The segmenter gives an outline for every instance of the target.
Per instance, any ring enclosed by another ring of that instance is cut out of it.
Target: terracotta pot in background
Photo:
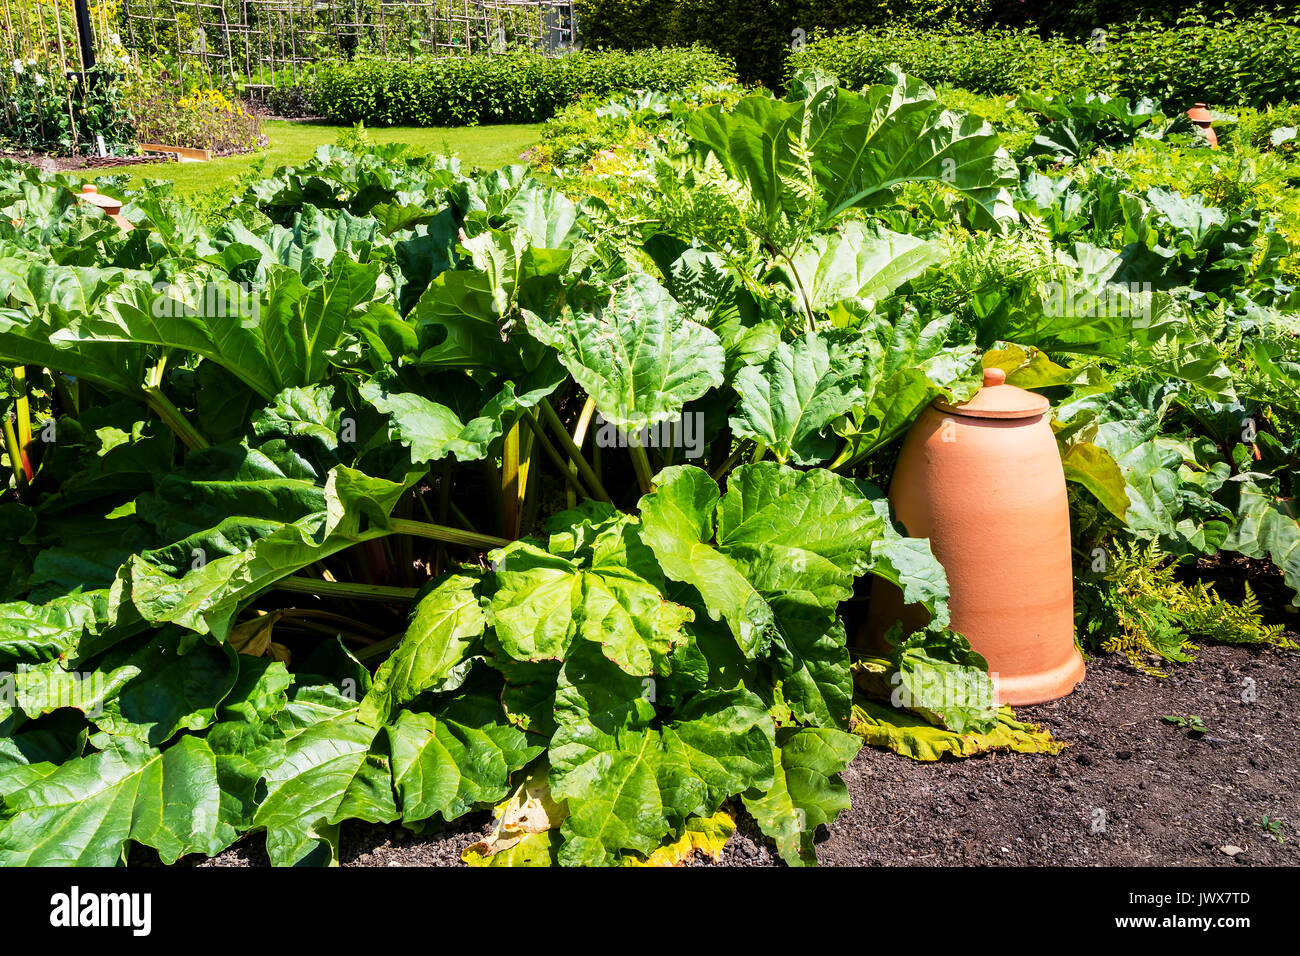
[[[121,214],[122,202],[114,198],[99,193],[95,185],[87,183],[83,185],[80,200],[100,208],[106,216],[114,221],[124,230],[133,230],[134,226]]]
[[[1192,109],[1188,110],[1187,114],[1190,120],[1201,129],[1212,147],[1217,148],[1217,136],[1211,125],[1212,121],[1212,116],[1205,103],[1196,103]]]
[[[923,412],[906,437],[888,492],[897,517],[911,536],[930,538],[931,548],[947,572],[951,591],[952,628],[965,636],[988,661],[1000,704],[1031,704],[1067,695],[1084,676],[1084,662],[1074,643],[1071,542],[1065,480],[1044,397],[1005,383],[1005,371],[987,368],[983,387],[969,402],[952,406],[938,401]],[[898,619],[909,629],[924,625],[927,613],[918,606],[904,607],[897,587],[876,578],[863,643],[879,648],[883,634]]]

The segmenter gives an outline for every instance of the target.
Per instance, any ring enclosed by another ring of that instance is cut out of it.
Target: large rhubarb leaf
[[[854,579],[871,569],[873,543],[884,534],[883,525],[871,502],[852,481],[823,470],[800,472],[772,462],[739,467],[730,476],[727,491],[718,502],[716,539],[719,550],[731,557],[761,592],[830,608],[851,596]]]
[[[1036,726],[1018,721],[1009,707],[999,708],[996,722],[988,732],[959,733],[935,726],[921,716],[901,711],[870,700],[860,699],[854,702],[852,715],[853,733],[861,736],[866,744],[885,747],[911,759],[922,761],[936,761],[945,756],[964,757],[994,751],[1056,754],[1066,745],[1053,739],[1049,733]]]
[[[723,382],[724,351],[716,334],[695,322],[656,280],[644,274],[633,273],[618,281],[612,294],[603,302],[597,297],[578,303],[570,303],[554,323],[527,313],[528,330],[537,338],[557,349],[562,363],[593,400],[605,420],[633,431],[680,416],[684,404]]]
[[[106,702],[102,714],[92,718],[96,727],[105,734],[115,737],[132,737],[158,747],[183,730],[196,731],[206,728],[216,720],[218,705],[230,694],[236,683],[239,667],[235,651],[227,645],[215,646],[199,642],[185,649],[176,637],[163,635],[124,659],[123,665],[134,669],[138,673]]]
[[[410,825],[439,814],[446,822],[458,817],[479,805],[495,803],[509,792],[510,774],[538,754],[542,748],[528,745],[524,733],[502,722],[475,727],[426,713],[404,711],[387,731],[391,747],[393,779],[400,797],[403,823]]]
[[[813,103],[814,170],[826,198],[828,217],[855,205],[874,205],[886,200],[892,187],[911,180],[940,183],[969,197],[984,223],[1015,217],[1007,190],[1017,184],[1020,174],[992,127],[976,115],[943,109],[925,82],[896,73],[889,82],[871,87],[860,95],[837,89],[833,103]]]
[[[34,664],[39,662],[79,656],[83,644],[93,644],[112,631],[112,624],[117,615],[120,594],[105,589],[61,596],[41,605],[20,601],[0,604],[0,661],[7,665],[18,663]]]
[[[387,517],[408,484],[371,477],[341,465],[329,472],[324,492],[324,509],[284,525],[251,544],[246,550],[207,562],[178,578],[135,555],[124,572],[130,575],[132,601],[144,619],[157,623],[171,622],[224,640],[236,612],[249,599],[279,579],[344,548],[388,533]]]
[[[464,669],[473,649],[478,645],[486,625],[486,615],[480,604],[479,576],[470,574],[457,574],[445,578],[417,604],[403,639],[376,671],[371,689],[361,703],[358,720],[376,726],[387,723],[397,709],[426,691],[451,690],[464,676]]]
[[[475,405],[477,413],[463,417],[455,410],[416,391],[403,390],[399,384],[378,377],[361,386],[360,394],[379,411],[389,416],[390,431],[394,438],[410,448],[412,461],[418,464],[454,456],[458,461],[475,461],[487,457],[493,442],[500,437],[521,409],[534,407],[557,387],[564,373],[552,362],[518,391],[515,382],[507,382],[479,408]],[[548,374],[553,367],[558,374]]]
[[[904,433],[919,413],[936,397],[960,401],[970,398],[979,387],[981,376],[980,353],[973,343],[962,340],[963,329],[953,316],[943,316],[927,320],[918,310],[905,306],[891,310],[887,315],[860,316],[860,310],[843,304],[831,313],[837,324],[862,324],[866,356],[862,376],[863,401],[854,409],[850,418],[840,420],[835,428],[847,443],[838,461],[859,461]]]
[[[848,648],[842,619],[830,611],[777,599],[772,602],[777,623],[772,649],[772,666],[781,686],[781,694],[796,719],[817,726],[834,727],[847,726],[853,689]]]
[[[623,729],[608,734],[586,719],[562,723],[551,744],[552,790],[556,797],[568,801],[569,816],[562,829],[566,839],[560,850],[560,861],[570,865],[599,865],[615,862],[623,850],[649,855],[668,834],[679,834],[687,816],[712,814],[723,799],[751,788],[766,789],[772,782],[773,730],[771,720],[756,697],[745,690],[702,693],[677,712],[677,719],[662,729]]]
[[[222,366],[267,399],[286,387],[321,382],[330,368],[329,354],[343,339],[351,316],[364,310],[375,291],[379,266],[357,263],[341,253],[324,279],[316,286],[305,287],[297,271],[278,265],[267,270],[266,284],[249,310],[242,310],[244,291],[233,282],[217,283],[224,305],[217,311],[208,308],[211,284],[177,282],[158,292],[145,282],[124,284],[108,294],[99,308],[51,336],[56,344],[86,342],[135,343],[181,349],[204,357]]]
[[[857,682],[866,692],[956,733],[986,733],[996,724],[995,685],[989,675],[987,661],[960,635],[951,631],[928,631],[904,636],[897,624],[885,636],[887,651],[885,659],[865,659],[857,665]]]
[[[800,472],[776,463],[766,462],[735,469],[723,496],[708,475],[691,466],[673,466],[656,477],[656,490],[641,500],[644,535],[668,577],[697,588],[711,617],[727,621],[743,653],[754,657],[769,647],[775,622],[771,602],[775,600],[829,610],[851,595],[855,578],[872,570],[911,586],[913,595],[942,618],[946,581],[933,558],[923,572],[924,558],[890,527],[880,493],[824,470]]]
[[[254,817],[253,827],[267,829],[267,849],[272,865],[334,864],[338,862],[338,826],[343,820],[355,818],[369,822],[391,822],[398,817],[388,756],[375,748],[376,729],[357,722],[352,711],[312,725],[288,741],[283,759],[265,773],[267,792]]]
[[[859,379],[863,361],[854,344],[857,337],[811,332],[788,344],[781,341],[762,364],[745,366],[736,376],[735,387],[741,399],[729,424],[736,436],[765,444],[780,462],[789,460],[798,465],[815,465],[834,456],[837,444],[834,435],[828,434],[830,425],[846,414],[862,397]]]
[[[498,641],[518,661],[562,659],[574,637],[599,644],[607,657],[629,673],[644,676],[663,668],[668,654],[687,639],[681,627],[693,617],[691,610],[663,599],[658,570],[632,519],[621,516],[579,525],[573,535],[563,532],[552,535],[549,552],[521,541],[495,552],[497,592],[492,596],[491,611]]]
[[[1233,478],[1229,483],[1236,493],[1237,523],[1223,544],[1225,549],[1239,552],[1249,557],[1271,560],[1283,573],[1287,584],[1300,597],[1300,526],[1294,501],[1281,499],[1270,493],[1248,474]]]
[[[233,840],[237,832],[223,823],[215,757],[206,742],[196,737],[185,737],[162,753],[129,740],[112,743],[107,749],[66,763],[4,798],[0,813],[0,866],[116,866],[122,862],[128,839],[156,848],[164,862],[171,863],[186,853],[201,852],[213,856]]]
[[[133,271],[0,259],[0,352],[8,363],[27,363],[64,371],[114,391],[134,393],[142,386],[147,352],[143,344],[134,341],[70,343],[56,340],[80,317],[101,309],[106,299],[124,283],[139,284],[145,282],[145,274]]]
[[[940,243],[851,221],[838,233],[815,234],[791,256],[791,267],[798,278],[798,288],[807,294],[809,307],[818,312],[825,312],[837,302],[847,299],[861,300],[868,307],[891,294],[905,283],[915,278],[943,257]]]
[[[783,728],[778,732],[774,749],[774,781],[769,789],[760,788],[744,794],[744,804],[765,834],[773,840],[783,860],[791,866],[816,865],[817,859],[813,841],[818,826],[833,822],[850,804],[849,792],[839,775],[862,747],[862,740],[840,730]]]
[[[826,224],[851,207],[877,205],[890,200],[894,186],[910,181],[934,181],[968,195],[983,222],[1014,216],[1007,189],[1019,181],[1016,166],[989,125],[974,115],[942,110],[928,85],[900,74],[861,93],[837,89],[834,84],[800,83],[803,98],[790,103],[759,94],[743,98],[734,108],[712,107],[694,112],[687,120],[686,133],[717,156],[727,173],[745,185],[756,205],[774,220],[777,212],[800,216],[794,206],[803,201],[811,226]],[[813,207],[809,179],[817,187],[819,202]],[[809,189],[803,196],[795,185]]]
[[[641,499],[640,508],[644,525],[642,535],[651,548],[667,576],[695,587],[699,591],[712,618],[725,620],[746,657],[758,656],[769,645],[774,621],[771,607],[733,560],[714,546],[715,510],[722,493],[717,484],[700,468],[676,466],[665,470],[656,476],[655,491]]]

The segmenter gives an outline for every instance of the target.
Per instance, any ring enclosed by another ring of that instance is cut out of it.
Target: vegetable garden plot
[[[133,840],[170,862],[263,831],[273,863],[335,863],[343,821],[400,822],[416,831],[494,804],[534,800],[535,832],[514,832],[498,856],[573,864],[631,863],[698,831],[727,800],[740,800],[790,863],[814,863],[813,833],[848,805],[839,773],[860,748],[845,620],[863,578],[883,576],[930,612],[930,626],[856,669],[912,690],[915,714],[960,733],[995,731],[1006,715],[925,694],[953,673],[965,687],[986,680],[983,661],[947,626],[947,581],[925,542],[897,530],[882,492],[896,440],[929,400],[968,398],[988,364],[1054,397],[1082,555],[1137,538],[1184,555],[1227,549],[1273,560],[1300,584],[1292,492],[1296,365],[1288,241],[1267,222],[1166,191],[1020,168],[979,118],[944,110],[924,84],[904,76],[858,95],[810,73],[782,100],[754,93],[720,104],[629,102],[661,119],[661,139],[626,152],[617,178],[561,169],[552,186],[518,166],[476,176],[396,146],[355,157],[334,147],[252,185],[213,226],[155,186],[128,196],[129,234],[84,211],[67,182],[6,165],[0,185],[0,356],[6,365],[8,493],[0,508],[4,603],[0,608],[0,860],[8,864],[116,864]],[[1072,102],[1069,145],[1158,122]],[[689,418],[703,429],[703,456],[663,443],[663,424]],[[1256,424],[1249,447],[1230,438],[1245,416]],[[1165,636],[1151,648],[1176,658],[1189,649]],[[627,436],[613,447],[595,439],[605,425]],[[1229,636],[1259,640],[1248,618]],[[1169,149],[1197,148],[1175,128]]]

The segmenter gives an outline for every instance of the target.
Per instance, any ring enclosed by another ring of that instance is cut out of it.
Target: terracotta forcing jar
[[[1202,130],[1211,146],[1217,148],[1217,136],[1212,127],[1212,115],[1205,103],[1196,103],[1193,108],[1187,111],[1188,118]]]
[[[888,492],[897,517],[910,536],[925,537],[948,575],[952,624],[988,662],[1000,704],[1030,704],[1054,699],[1069,693],[1084,676],[1084,662],[1074,643],[1071,540],[1064,474],[1044,397],[1005,383],[1005,371],[986,368],[983,387],[969,402],[951,405],[939,401],[925,409],[907,435]],[[907,629],[924,625],[927,613],[917,606],[903,608],[901,593],[893,584],[875,579],[866,642],[878,645],[888,627],[902,618]]]

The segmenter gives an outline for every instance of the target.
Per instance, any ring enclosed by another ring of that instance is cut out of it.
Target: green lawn
[[[270,120],[263,127],[270,144],[265,150],[242,156],[214,160],[208,163],[160,164],[127,168],[130,180],[137,184],[149,179],[173,179],[179,195],[199,195],[231,182],[264,157],[268,171],[278,165],[300,162],[308,158],[320,144],[334,143],[347,127]],[[449,152],[459,155],[465,166],[496,167],[519,161],[519,153],[539,139],[541,124],[443,128],[408,128],[368,129],[367,134],[375,143],[404,142],[433,153]],[[88,172],[83,178],[90,179],[104,175],[119,174],[125,170],[112,168]]]

